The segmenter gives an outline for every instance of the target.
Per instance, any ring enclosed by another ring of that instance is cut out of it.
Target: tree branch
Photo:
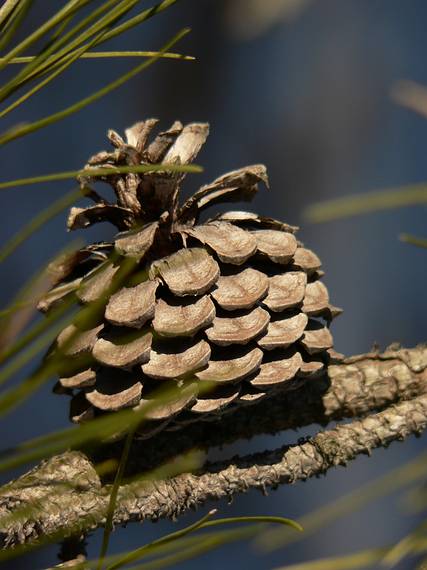
[[[263,425],[249,434],[273,431],[314,422],[325,423],[332,419],[366,414],[373,410],[383,410],[366,418],[318,434],[303,443],[244,457],[236,457],[224,462],[205,465],[203,471],[197,474],[182,474],[167,480],[150,482],[138,480],[120,488],[114,519],[115,524],[177,516],[208,501],[232,496],[252,488],[263,490],[286,483],[292,483],[320,474],[337,465],[344,465],[356,456],[422,431],[427,426],[427,347],[420,347],[412,350],[395,350],[354,357],[329,367],[327,382],[318,394],[317,379],[284,399],[271,398],[269,408],[275,412],[264,414]],[[78,534],[104,525],[111,486],[102,484],[90,460],[82,452],[72,451],[49,459],[25,475],[0,489],[0,537],[5,547],[42,538],[55,540],[58,536]],[[240,428],[254,424],[255,405],[250,411],[251,421],[241,419]],[[221,433],[224,422],[233,423],[236,413],[219,421]],[[177,432],[167,437],[181,441],[181,434]],[[232,437],[239,436],[236,429]]]
[[[136,443],[130,457],[128,475],[152,468],[179,454],[195,448],[205,449],[230,443],[242,439],[249,439],[260,434],[274,434],[284,430],[296,429],[313,424],[326,425],[332,421],[363,416],[373,411],[379,411],[393,403],[427,393],[427,346],[420,346],[413,349],[391,347],[382,353],[374,352],[348,358],[330,365],[326,374],[319,378],[307,378],[297,389],[273,393],[271,398],[254,406],[238,409],[232,413],[224,414],[219,422],[202,422],[190,424],[179,431],[179,437],[174,437],[174,445],[170,446],[171,432],[163,432],[151,439]],[[102,461],[111,456],[116,457],[121,453],[117,446],[100,450],[97,460]]]

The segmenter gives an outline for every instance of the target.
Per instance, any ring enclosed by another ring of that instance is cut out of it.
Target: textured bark
[[[378,411],[393,403],[427,393],[427,346],[420,346],[414,349],[391,347],[382,353],[374,352],[349,358],[328,367],[328,374],[320,378],[306,379],[297,390],[272,393],[272,397],[261,403],[223,415],[218,422],[201,422],[184,427],[179,433],[179,437],[174,437],[174,445],[170,446],[171,436],[170,432],[162,432],[150,440],[135,443],[129,464],[129,474],[154,467],[176,455],[197,447],[203,449],[228,444],[240,439],[248,439],[261,434],[274,434],[284,430],[300,428],[312,424],[326,425],[331,421],[363,416],[373,411]],[[117,456],[119,450],[114,447],[102,451],[106,454],[99,455],[98,460],[106,459],[109,453]]]
[[[422,431],[427,426],[427,347],[421,347],[411,350],[389,350],[382,354],[373,353],[352,358],[329,367],[329,384],[322,394],[305,389],[293,400],[281,401],[271,398],[270,405],[274,413],[265,415],[264,423],[247,435],[287,428],[314,422],[325,423],[330,420],[351,416],[365,415],[374,410],[383,409],[360,420],[320,433],[298,444],[205,466],[199,474],[182,474],[167,480],[150,482],[139,480],[120,488],[114,518],[115,524],[178,516],[190,508],[252,489],[264,490],[318,475],[337,465],[344,465],[356,456]],[[45,461],[25,475],[0,489],[0,538],[6,547],[42,538],[55,540],[60,535],[76,535],[104,525],[111,486],[102,484],[90,460],[82,452],[70,451]],[[275,408],[285,404],[298,406],[293,416],[290,407],[282,407],[282,423]],[[250,408],[251,425],[257,407]],[[211,443],[221,443],[212,437]],[[237,430],[232,438],[240,436]],[[16,516],[22,508],[22,516]]]

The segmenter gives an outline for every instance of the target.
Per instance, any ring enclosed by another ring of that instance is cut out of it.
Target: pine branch
[[[325,472],[332,467],[345,464],[357,456],[422,431],[427,426],[427,347],[409,350],[389,350],[382,354],[372,353],[329,366],[328,385],[319,396],[315,389],[317,380],[288,396],[287,405],[297,405],[294,413],[287,406],[281,408],[282,422],[278,419],[279,400],[272,398],[269,404],[274,413],[264,415],[264,424],[256,432],[282,429],[314,422],[325,423],[330,420],[369,414],[373,410],[383,409],[360,420],[318,434],[302,443],[243,457],[236,457],[224,462],[205,465],[202,472],[195,474],[186,473],[167,480],[147,482],[140,479],[120,487],[113,524],[178,516],[189,509],[223,497],[230,497],[253,488],[262,490],[282,484],[293,483]],[[56,541],[59,536],[81,534],[105,524],[111,486],[102,484],[90,460],[81,452],[71,451],[47,460],[25,475],[0,489],[0,537],[5,547],[39,539]],[[253,426],[255,409],[249,410]]]
[[[404,349],[392,346],[383,353],[373,352],[348,358],[341,362],[329,365],[327,374],[318,378],[307,378],[298,389],[273,393],[271,398],[254,406],[239,409],[229,414],[224,414],[219,422],[203,422],[193,423],[182,429],[171,447],[169,432],[163,432],[152,438],[135,444],[129,467],[129,474],[150,469],[168,460],[172,457],[195,448],[204,449],[231,443],[241,439],[248,439],[261,434],[274,434],[285,430],[296,429],[313,424],[325,426],[332,421],[363,416],[374,411],[379,411],[393,403],[427,393],[427,346],[420,346],[413,349]],[[98,456],[98,462],[118,455],[121,450],[111,447]]]

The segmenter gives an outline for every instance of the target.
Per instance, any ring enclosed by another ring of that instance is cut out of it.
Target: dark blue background
[[[427,236],[426,211],[422,207],[372,214],[320,225],[307,225],[301,214],[313,201],[427,180],[427,121],[392,103],[389,91],[397,80],[406,77],[427,85],[426,32],[427,4],[422,0],[312,0],[295,19],[278,22],[263,33],[246,39],[239,38],[225,16],[233,1],[186,0],[109,46],[124,49],[157,49],[182,26],[192,26],[193,32],[177,49],[197,56],[197,63],[161,61],[124,87],[68,119],[3,147],[0,152],[1,180],[80,168],[92,153],[108,146],[105,137],[107,127],[121,131],[143,117],[160,117],[164,128],[173,120],[211,122],[211,137],[197,161],[205,167],[205,173],[188,179],[189,191],[226,171],[250,163],[265,162],[270,173],[271,191],[261,191],[251,206],[258,211],[302,226],[300,237],[322,257],[332,301],[346,311],[333,327],[337,350],[350,354],[367,351],[375,341],[382,347],[395,340],[409,347],[426,340],[426,251],[399,242],[397,236],[401,231]],[[296,544],[270,554],[262,554],[245,544],[230,545],[195,561],[182,564],[179,568],[234,568],[237,564],[254,570],[391,543],[411,529],[417,518],[401,514],[397,498],[392,496],[346,516]],[[375,452],[371,458],[361,457],[346,468],[335,469],[323,478],[282,488],[266,497],[252,491],[230,505],[218,503],[221,516],[244,514],[274,514],[298,518],[308,512],[397,467],[424,449],[426,437]],[[58,82],[2,121],[1,131],[19,122],[33,120],[63,108],[135,65],[135,61],[85,61],[75,64]],[[1,302],[5,306],[25,280],[74,237],[65,232],[65,212],[26,242],[2,268]],[[52,394],[48,385],[2,422],[2,448],[67,425],[67,400]],[[72,181],[2,190],[1,241],[7,239],[38,212],[72,187]],[[111,551],[126,550],[177,528],[177,523],[164,522],[120,529],[112,536]],[[232,447],[239,452],[281,445],[318,429],[314,426],[298,434],[286,434]],[[54,548],[6,565],[10,568],[41,568],[53,562]],[[55,0],[39,0],[28,18],[35,26],[58,4]],[[105,225],[83,233],[86,240],[109,238],[113,229]],[[90,540],[90,555],[96,555],[100,543],[99,533]],[[191,513],[180,520],[180,526],[196,519]],[[399,568],[413,568],[412,563],[402,563]]]

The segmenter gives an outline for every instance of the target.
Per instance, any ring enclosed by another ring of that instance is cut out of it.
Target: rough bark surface
[[[167,480],[149,482],[138,480],[120,487],[114,518],[115,524],[178,516],[190,508],[252,489],[264,490],[318,475],[337,465],[344,465],[358,455],[422,431],[427,426],[427,350],[425,346],[410,350],[396,349],[354,357],[330,366],[328,378],[324,382],[323,392],[319,393],[319,381],[312,390],[303,387],[283,400],[270,399],[270,413],[264,413],[262,425],[254,421],[255,405],[245,423],[241,416],[235,431],[227,437],[223,430],[224,417],[219,431],[204,446],[213,445],[261,432],[274,432],[315,422],[324,424],[333,419],[358,416],[367,416],[318,434],[298,444],[213,464],[206,464],[201,472],[196,474],[182,474]],[[5,547],[40,539],[55,539],[60,534],[73,535],[82,533],[104,525],[111,486],[102,484],[89,457],[78,451],[68,451],[43,462],[31,471],[0,489],[0,537]],[[244,433],[244,429],[256,424],[251,433]]]
[[[348,358],[341,362],[329,366],[327,374],[320,378],[305,380],[297,390],[276,393],[269,399],[251,407],[223,415],[219,422],[194,424],[182,429],[174,440],[173,451],[170,445],[171,433],[161,433],[151,440],[135,444],[135,450],[130,459],[129,473],[151,468],[169,459],[172,454],[182,453],[195,447],[203,449],[228,444],[240,439],[248,439],[261,434],[274,434],[284,430],[300,428],[312,424],[326,425],[332,421],[363,416],[374,411],[379,411],[393,403],[427,393],[427,346],[420,346],[414,349],[391,347],[382,353],[374,352]],[[111,448],[110,452],[117,456],[117,449]],[[99,460],[107,458],[100,455]]]

